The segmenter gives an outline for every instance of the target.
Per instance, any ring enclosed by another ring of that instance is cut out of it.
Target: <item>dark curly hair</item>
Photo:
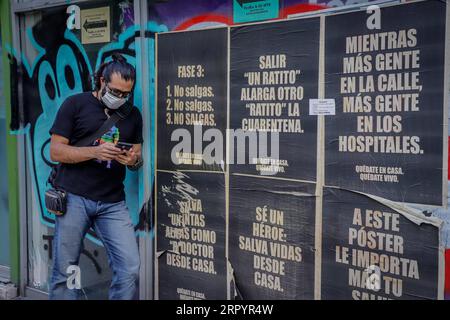
[[[121,78],[127,81],[131,80],[135,84],[136,76],[136,72],[134,67],[129,63],[126,60],[122,55],[118,53],[113,53],[111,61],[101,64],[97,70],[94,74],[94,88],[97,92],[101,87],[101,78],[103,77],[107,83],[109,82],[113,73],[120,74]]]

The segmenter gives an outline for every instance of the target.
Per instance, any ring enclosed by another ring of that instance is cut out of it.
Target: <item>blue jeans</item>
[[[89,228],[93,226],[97,235],[104,245],[108,256],[109,264],[112,270],[113,274],[109,295],[110,299],[130,300],[134,298],[136,291],[140,265],[138,248],[134,230],[125,201],[114,203],[107,203],[99,201],[93,201],[78,195],[68,193],[67,202],[67,209],[65,215],[56,217],[55,234],[53,241],[53,263],[50,282],[50,299],[64,300],[69,299],[81,299],[81,290],[76,288],[70,289],[67,284],[69,276],[74,272],[71,270],[67,271],[68,266],[78,265],[84,238]]]

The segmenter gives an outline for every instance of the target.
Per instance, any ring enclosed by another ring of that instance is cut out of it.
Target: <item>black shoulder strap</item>
[[[83,146],[88,146],[94,141],[110,130],[118,121],[127,117],[131,113],[131,109],[134,108],[132,104],[127,103],[117,110],[107,119],[97,131],[90,135],[78,141],[74,146],[80,147]]]
[[[77,142],[74,146],[80,147],[83,146],[88,146],[94,141],[99,138],[105,133],[109,131],[119,120],[124,119],[130,114],[133,107],[133,104],[127,103],[120,108],[108,118],[96,132],[91,135],[84,138]],[[58,169],[61,164],[60,163],[53,166],[47,182],[55,188],[57,188],[54,183]]]

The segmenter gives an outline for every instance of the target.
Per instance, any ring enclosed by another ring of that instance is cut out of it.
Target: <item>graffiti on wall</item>
[[[18,66],[18,72],[25,94],[22,95],[24,110],[22,117],[26,121],[23,125],[23,129],[14,131],[16,133],[25,133],[29,142],[30,165],[41,221],[45,225],[52,227],[54,223],[54,215],[48,212],[44,205],[44,194],[47,187],[47,179],[52,168],[55,164],[50,160],[49,151],[50,136],[48,132],[60,106],[67,97],[80,92],[92,90],[92,72],[101,64],[110,60],[113,53],[117,52],[123,54],[132,65],[136,66],[136,58],[139,53],[136,49],[136,37],[140,36],[139,31],[136,25],[132,25],[119,35],[117,40],[102,47],[98,52],[95,66],[91,67],[86,51],[76,36],[70,31],[65,28],[65,19],[58,19],[56,14],[52,19],[52,24],[45,23],[44,19],[27,31],[28,39],[38,53],[34,61],[29,61],[22,55],[21,62]],[[125,182],[127,200],[134,225],[142,227],[143,215],[138,206],[139,186],[137,173],[128,171]],[[142,93],[140,91],[142,78],[139,74],[140,70],[137,67],[136,91],[134,95],[134,104],[141,108]],[[149,35],[148,40],[153,41],[152,33],[166,30],[163,26],[159,27],[149,22],[147,30]],[[97,241],[94,233],[91,229],[90,234],[90,240]]]
[[[27,56],[23,52],[19,55],[15,49],[9,46],[10,57],[14,72],[12,77],[17,80],[12,83],[12,99],[16,117],[11,123],[12,134],[23,134],[27,142],[27,165],[31,180],[32,199],[33,221],[38,216],[41,227],[32,229],[34,242],[30,251],[30,263],[34,277],[33,284],[38,287],[45,288],[48,264],[51,259],[51,240],[55,217],[45,209],[44,196],[47,187],[47,179],[55,163],[51,161],[49,154],[50,137],[49,130],[60,106],[67,97],[77,93],[92,90],[92,72],[101,64],[110,60],[113,53],[121,53],[134,67],[141,58],[140,35],[140,26],[134,25],[134,12],[130,11],[130,6],[122,5],[118,33],[113,37],[113,41],[102,46],[96,51],[93,58],[89,49],[82,45],[76,33],[66,28],[65,8],[49,13],[44,13],[42,18],[33,26],[25,31],[25,41],[31,45]],[[124,182],[130,215],[138,236],[146,235],[149,212],[149,202],[144,199],[142,183],[144,173],[141,171],[135,172],[128,171]],[[82,254],[100,275],[107,266],[106,258],[98,246],[102,246],[93,229],[88,230],[86,247]],[[165,26],[148,23],[144,29],[145,44],[152,48],[155,33],[168,30]],[[142,102],[141,81],[143,81],[141,69],[137,68],[136,90],[133,96],[134,104],[142,111]],[[151,149],[147,147],[148,153],[144,158],[151,159]],[[23,93],[19,95],[19,82]],[[20,101],[23,108],[18,107]]]

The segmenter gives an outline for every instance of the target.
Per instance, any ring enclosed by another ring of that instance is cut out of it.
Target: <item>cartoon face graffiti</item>
[[[94,68],[92,68],[87,52],[74,33],[66,29],[64,15],[58,19],[58,15],[53,14],[50,23],[43,19],[27,32],[27,39],[37,52],[37,56],[31,63],[23,57],[17,71],[25,93],[22,98],[25,113],[21,118],[26,120],[24,124],[26,136],[28,142],[29,166],[32,177],[34,197],[38,208],[41,222],[50,227],[54,227],[54,216],[47,211],[44,205],[44,197],[45,191],[48,187],[47,180],[52,168],[55,164],[50,160],[49,151],[49,130],[52,125],[59,108],[66,98],[77,93],[92,90],[92,73],[101,63],[109,61],[113,53],[117,52],[122,54],[132,65],[136,66],[136,61],[140,56],[140,47],[136,41],[139,36],[139,29],[134,25],[128,27],[123,33],[119,35],[117,41],[105,45],[98,51]],[[124,183],[132,221],[136,226],[141,226],[139,209],[140,205],[140,193],[138,173],[127,171],[127,175]],[[147,45],[153,46],[155,32],[168,30],[163,26],[149,23],[145,32]],[[141,71],[138,67],[135,93],[133,97],[133,103],[141,109]],[[91,229],[88,235],[88,239],[100,244],[94,233]],[[115,140],[116,133],[112,133],[111,139]]]

